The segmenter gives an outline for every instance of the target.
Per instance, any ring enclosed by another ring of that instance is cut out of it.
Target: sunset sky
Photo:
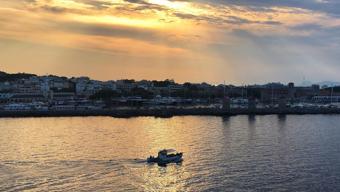
[[[336,0],[205,0],[198,1],[176,0],[0,0],[0,70],[8,72],[29,72],[41,75],[50,74],[69,76],[88,76],[92,78],[102,80],[127,78],[142,79],[174,79],[179,82],[185,81],[219,83],[225,81],[236,84],[278,81],[287,82],[291,81],[300,82],[304,79],[315,82],[326,80],[340,81],[340,1]]]

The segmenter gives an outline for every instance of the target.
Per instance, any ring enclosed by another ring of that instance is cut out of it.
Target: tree
[[[131,96],[139,96],[145,99],[149,99],[153,98],[153,93],[150,91],[146,90],[143,88],[136,87],[132,89],[130,93]]]
[[[155,81],[157,80],[152,81],[153,85],[156,87],[169,87],[167,86],[172,85],[176,83],[172,80],[167,79],[163,81]]]
[[[108,89],[105,89],[101,90],[95,93],[94,95],[90,96],[90,99],[95,100],[104,100],[120,97],[120,94],[118,92]]]
[[[0,82],[10,81],[14,81],[22,79],[28,79],[28,78],[36,76],[37,75],[32,74],[20,73],[13,74],[9,74],[4,72],[0,72]]]

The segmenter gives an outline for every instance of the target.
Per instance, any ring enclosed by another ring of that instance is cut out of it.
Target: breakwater
[[[239,109],[241,108],[226,110],[215,108],[203,108],[173,108],[151,109],[141,109],[137,108],[125,109],[85,110],[75,110],[53,111],[39,111],[35,110],[29,111],[0,111],[0,117],[61,117],[84,116],[108,116],[121,118],[125,118],[143,116],[163,117],[182,116],[222,116],[245,115],[264,115],[279,114],[277,115],[294,114],[300,115],[309,114],[340,114],[340,109],[336,108],[310,109],[294,109],[290,108],[284,109],[271,108],[265,109]]]

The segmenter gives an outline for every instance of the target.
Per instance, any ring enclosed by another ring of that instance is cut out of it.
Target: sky
[[[52,74],[71,77],[86,76],[99,80],[122,79],[143,79],[156,80],[173,79],[179,82],[207,82],[217,84],[224,81],[235,84],[247,84],[271,82],[300,82],[304,80],[315,82],[327,80],[340,81],[340,9],[340,1],[336,0],[203,0],[196,1],[184,0],[0,0],[0,70],[12,73],[19,72],[35,73],[39,75]]]

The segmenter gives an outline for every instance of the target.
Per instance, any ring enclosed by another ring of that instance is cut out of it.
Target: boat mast
[[[273,86],[273,82],[271,85],[271,97],[272,107],[274,103],[274,92],[273,88],[274,90]]]
[[[331,93],[331,105],[333,102],[333,88],[334,88],[332,84]]]
[[[224,81],[224,87],[223,85],[224,89],[223,96],[225,98],[226,89],[225,80]]]

